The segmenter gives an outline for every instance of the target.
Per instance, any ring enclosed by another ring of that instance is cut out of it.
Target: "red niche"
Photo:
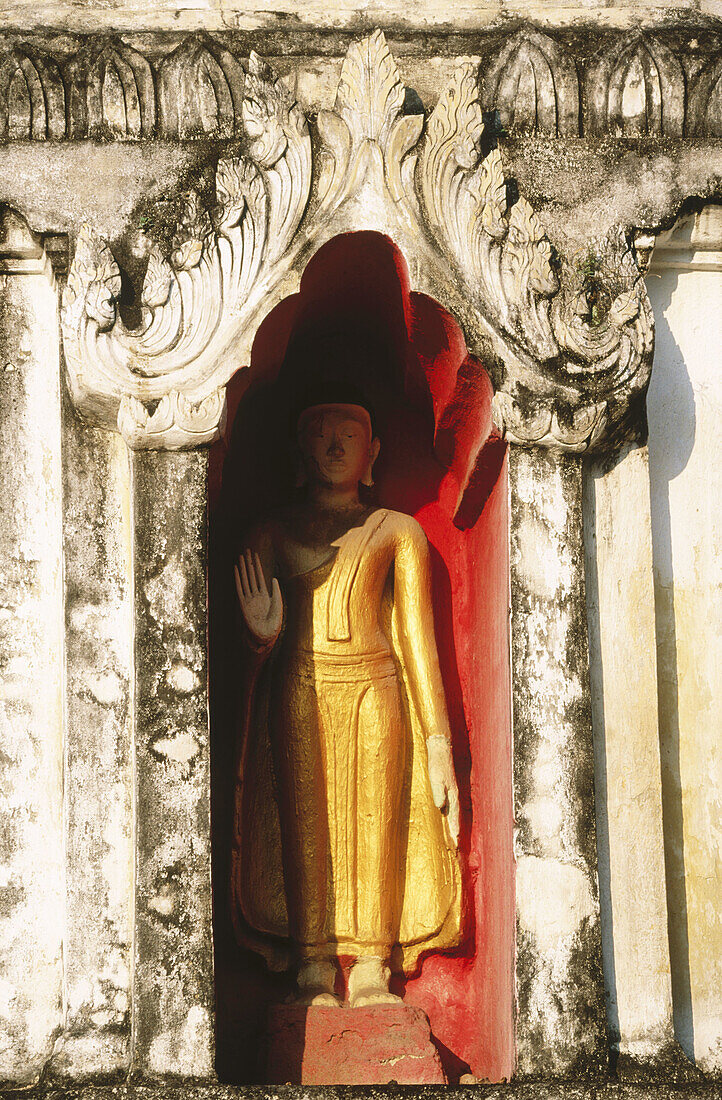
[[[367,390],[377,411],[382,450],[374,471],[378,505],[413,514],[424,528],[432,549],[435,620],[438,647],[453,734],[454,754],[462,805],[461,850],[465,891],[466,937],[454,953],[425,956],[417,973],[391,987],[428,1016],[433,1039],[450,1083],[467,1073],[496,1082],[512,1076],[514,1061],[514,892],[508,608],[508,512],[505,444],[492,432],[490,379],[481,365],[468,354],[460,327],[447,311],[430,297],[409,291],[407,264],[391,240],[373,231],[342,234],[321,248],[307,265],[298,292],[272,310],[257,331],[250,367],[230,380],[227,436],[211,453],[210,607],[215,911],[218,1068],[222,1080],[259,1084],[257,1065],[268,1009],[290,990],[288,977],[270,973],[258,958],[234,944],[229,913],[228,884],[236,731],[239,725],[238,680],[232,562],[241,544],[243,530],[288,492],[292,402],[288,395],[298,380],[284,377],[286,350],[298,339],[310,346],[330,330],[374,346],[373,366],[357,382]]]

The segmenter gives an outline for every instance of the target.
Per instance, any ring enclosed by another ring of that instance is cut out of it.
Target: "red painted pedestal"
[[[444,1084],[446,1080],[438,1054],[431,1040],[428,1017],[420,1009],[400,1004],[356,1009],[276,1005],[269,1008],[263,1080],[270,1084],[336,1085],[409,1084]]]

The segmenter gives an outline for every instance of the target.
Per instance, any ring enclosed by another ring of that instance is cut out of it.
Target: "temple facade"
[[[330,3],[105,4],[14,0],[0,10],[0,547],[0,775],[0,1082],[10,1090],[199,1089],[198,1096],[240,1096],[246,1086],[429,1085],[538,1096],[718,1095],[722,1076],[722,574],[722,379],[722,8],[717,0],[549,4]],[[333,687],[293,731],[353,728],[353,745],[332,761],[329,738],[316,773],[353,807],[306,826],[313,851],[332,835],[322,888],[341,910],[341,889],[349,927],[375,888],[409,919],[380,960],[388,1003],[353,1005],[354,951],[335,941],[329,1001],[306,1004],[295,983],[299,946],[289,929],[289,816],[276,818],[283,733],[258,705],[232,571],[260,515],[281,516],[287,558],[257,543],[284,594],[283,638],[297,629],[286,596],[322,536],[301,534],[297,410],[349,406],[377,445],[360,482],[359,527],[327,529],[338,578],[312,606],[326,631],[303,677],[325,675]],[[393,512],[406,539],[377,584],[385,670],[344,650],[363,555],[380,551]],[[409,730],[407,779],[371,780],[369,731]],[[397,827],[394,861],[372,863],[361,825],[374,807]],[[358,718],[382,677],[398,677],[406,718]],[[332,691],[354,681],[353,718],[340,718]],[[253,777],[252,814],[233,813],[242,775]],[[304,397],[322,362],[333,360],[321,399]],[[242,908],[246,889],[264,896],[264,919]],[[272,730],[265,763],[249,731]],[[407,544],[422,560],[404,573]]]

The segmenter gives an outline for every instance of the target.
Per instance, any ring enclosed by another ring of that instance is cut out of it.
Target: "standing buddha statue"
[[[257,522],[236,565],[236,585],[252,670],[247,689],[246,721],[238,775],[232,881],[235,923],[239,937],[274,962],[279,942],[290,946],[301,1004],[335,1005],[338,956],[352,957],[347,994],[351,1008],[398,1000],[388,989],[391,969],[413,972],[422,953],[455,947],[461,936],[461,884],[458,857],[459,803],[453,765],[449,723],[434,633],[429,546],[421,526],[409,515],[365,503],[358,486],[372,484],[372,469],[381,447],[364,404],[333,400],[304,407],[296,425],[305,483],[300,499]]]

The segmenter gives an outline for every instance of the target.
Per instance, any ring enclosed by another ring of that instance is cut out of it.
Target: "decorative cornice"
[[[232,138],[243,131],[241,114],[245,74],[248,70],[247,35],[195,33],[184,38],[160,32],[143,35],[78,35],[6,34],[0,45],[0,140],[119,140]],[[590,35],[544,31],[527,24],[510,34],[480,33],[467,40],[466,52],[481,55],[482,107],[496,112],[503,127],[529,133],[564,136],[663,137],[722,138],[722,31],[684,24],[675,35],[674,28]]]
[[[55,286],[55,273],[67,270],[67,236],[56,234],[37,234],[30,229],[24,217],[9,206],[0,206],[0,274],[9,275],[42,274],[51,284]]]
[[[645,390],[651,366],[652,318],[643,280],[621,232],[593,243],[583,260],[556,258],[539,219],[524,197],[510,205],[498,149],[481,158],[482,102],[473,65],[463,65],[429,117],[405,113],[406,91],[383,34],[379,31],[350,47],[341,71],[334,110],[318,112],[314,157],[308,123],[280,80],[253,54],[248,64],[240,107],[248,154],[220,159],[216,175],[217,206],[211,216],[195,193],[189,193],[169,256],[152,246],[142,294],[143,322],[138,331],[128,331],[118,316],[120,274],[110,251],[87,226],[79,237],[64,299],[63,334],[71,395],[83,414],[121,431],[131,447],[191,447],[214,439],[224,412],[224,387],[263,315],[297,280],[310,251],[338,232],[362,228],[387,232],[419,267],[433,271],[435,284],[470,311],[474,338],[493,348],[503,367],[494,401],[496,427],[511,440],[577,451],[596,447],[624,430],[633,398]]]
[[[722,206],[708,205],[698,212],[691,213],[680,220],[669,230],[663,232],[656,238],[650,260],[649,268],[655,274],[663,270],[682,271],[722,271]]]

